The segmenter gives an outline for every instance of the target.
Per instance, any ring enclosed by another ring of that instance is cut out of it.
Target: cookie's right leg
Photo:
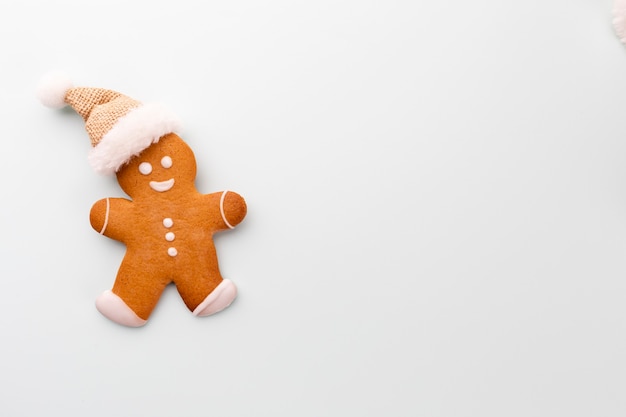
[[[111,290],[107,290],[96,299],[96,307],[100,313],[109,319],[121,325],[132,327],[139,327],[144,325],[148,321],[139,317],[118,295],[114,294]]]
[[[115,322],[126,326],[137,327],[144,325],[155,307],[162,293],[169,281],[160,277],[162,271],[153,270],[150,265],[127,257],[122,262],[112,289],[103,293],[96,301],[96,307],[104,316]]]

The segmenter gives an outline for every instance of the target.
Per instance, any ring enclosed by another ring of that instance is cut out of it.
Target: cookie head
[[[116,173],[121,188],[132,198],[143,197],[172,196],[188,192],[194,188],[194,182],[196,174],[196,164],[193,151],[177,134],[171,133],[166,135],[133,158]]]

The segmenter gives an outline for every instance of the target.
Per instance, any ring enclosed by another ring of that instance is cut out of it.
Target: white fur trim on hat
[[[163,135],[175,132],[180,129],[180,120],[164,106],[158,103],[147,103],[132,110],[118,120],[111,130],[104,135],[101,140],[90,152],[88,156],[89,161],[95,171],[102,174],[113,174],[123,165],[154,143],[158,142]]]
[[[73,87],[72,81],[63,73],[50,73],[43,76],[40,81],[37,88],[37,96],[41,103],[47,107],[54,108],[61,108],[66,106],[65,98],[67,91]]]

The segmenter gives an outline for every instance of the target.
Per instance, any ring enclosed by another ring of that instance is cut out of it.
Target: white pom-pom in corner
[[[49,73],[42,77],[37,88],[37,96],[41,103],[46,106],[52,108],[61,108],[66,105],[65,98],[67,91],[73,87],[73,84],[67,75],[60,73]]]
[[[615,31],[619,38],[622,43],[626,43],[626,0],[615,0],[613,6],[613,26]]]

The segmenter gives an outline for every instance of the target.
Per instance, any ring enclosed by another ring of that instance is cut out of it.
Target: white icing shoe
[[[192,314],[200,317],[209,316],[222,310],[229,306],[234,300],[236,298],[237,292],[236,286],[228,279],[224,279],[195,309]]]
[[[144,325],[147,321],[140,318],[136,314],[122,299],[111,291],[107,290],[96,299],[96,307],[100,313],[109,319],[121,325],[132,327],[139,327]]]

